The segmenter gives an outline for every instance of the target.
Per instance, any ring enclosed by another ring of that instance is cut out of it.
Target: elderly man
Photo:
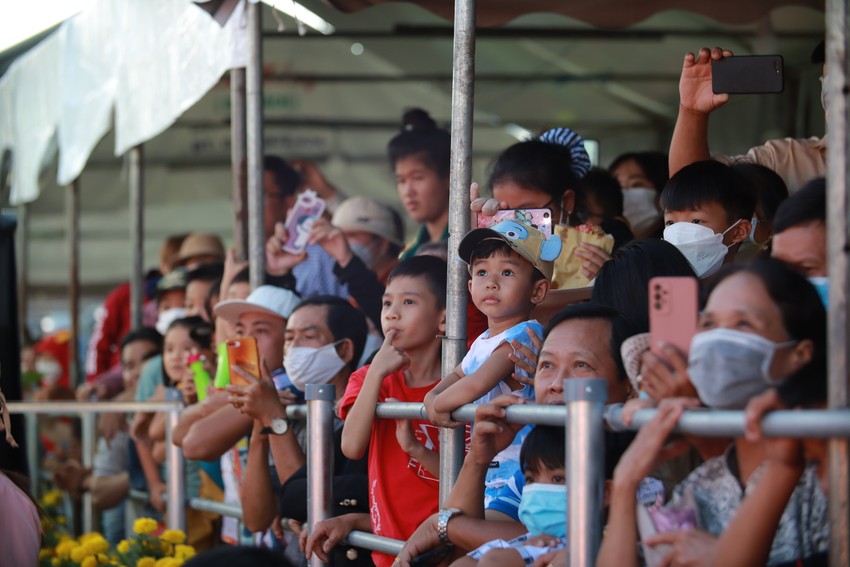
[[[524,483],[523,475],[518,472],[484,508],[484,479],[493,456],[512,441],[518,426],[504,426],[504,408],[522,401],[511,396],[502,396],[497,403],[481,406],[476,415],[476,423],[490,422],[501,426],[502,433],[495,435],[495,446],[483,435],[474,435],[477,428],[473,427],[473,439],[456,484],[443,509],[425,521],[409,539],[398,558],[402,567],[408,566],[414,557],[431,549],[450,543],[463,552],[468,552],[487,542],[498,538],[509,540],[528,531],[518,520],[518,505]],[[606,378],[609,382],[609,402],[624,402],[628,391],[627,380],[619,354],[621,341],[633,333],[630,324],[614,309],[592,304],[581,304],[568,307],[556,314],[550,321],[539,356],[534,383],[537,403],[546,404],[563,404],[563,379],[568,378]]]

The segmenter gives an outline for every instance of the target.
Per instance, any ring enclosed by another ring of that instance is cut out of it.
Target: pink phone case
[[[537,208],[533,209],[508,209],[498,211],[491,217],[478,212],[477,221],[478,228],[492,226],[504,220],[515,220],[538,229],[548,238],[552,235],[552,214],[550,209],[546,208]]]
[[[282,249],[286,252],[293,254],[299,254],[304,251],[314,221],[321,216],[325,208],[325,203],[313,190],[307,190],[299,194],[295,204],[288,214],[286,222],[287,240]]]
[[[698,312],[697,285],[696,279],[691,277],[655,277],[650,280],[649,287],[650,349],[654,352],[660,352],[660,343],[664,342],[674,345],[683,353],[688,353],[692,337],[696,332]]]

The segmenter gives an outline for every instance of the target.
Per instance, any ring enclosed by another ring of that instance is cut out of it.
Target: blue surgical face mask
[[[520,520],[529,531],[531,537],[544,534],[562,538],[566,538],[566,486],[562,484],[552,484],[532,483],[524,486],[518,512]]]
[[[827,277],[821,276],[809,277],[808,280],[816,289],[820,297],[825,309],[828,309],[829,303],[829,281]]]

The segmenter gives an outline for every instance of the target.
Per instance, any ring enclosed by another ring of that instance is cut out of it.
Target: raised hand
[[[410,364],[410,360],[401,349],[393,346],[393,342],[398,333],[397,329],[391,329],[385,336],[382,346],[375,355],[372,361],[371,366],[382,376],[387,376],[395,372],[406,370]]]
[[[265,249],[266,255],[266,269],[268,273],[277,276],[287,275],[294,267],[306,259],[306,253],[297,254],[292,254],[283,250],[283,246],[287,240],[287,233],[284,223],[280,222],[275,224],[274,234],[267,240]]]
[[[691,52],[685,55],[679,86],[681,109],[700,114],[707,114],[717,109],[729,100],[729,94],[714,94],[712,90],[712,72],[711,63],[734,55],[731,51],[716,47],[712,49],[702,48],[696,56]]]
[[[345,267],[352,260],[353,254],[345,234],[338,228],[334,226],[325,218],[319,218],[314,221],[308,240],[309,244],[319,244],[327,254],[331,256],[341,267]]]

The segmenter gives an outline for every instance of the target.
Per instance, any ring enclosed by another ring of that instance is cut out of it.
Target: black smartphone
[[[412,567],[430,567],[436,565],[441,561],[446,558],[451,550],[451,546],[441,546],[425,552],[413,558],[410,563]]]
[[[759,56],[735,56],[712,62],[712,89],[715,94],[727,93],[732,94],[758,94],[781,93],[784,88],[784,65],[782,55],[761,55]]]

